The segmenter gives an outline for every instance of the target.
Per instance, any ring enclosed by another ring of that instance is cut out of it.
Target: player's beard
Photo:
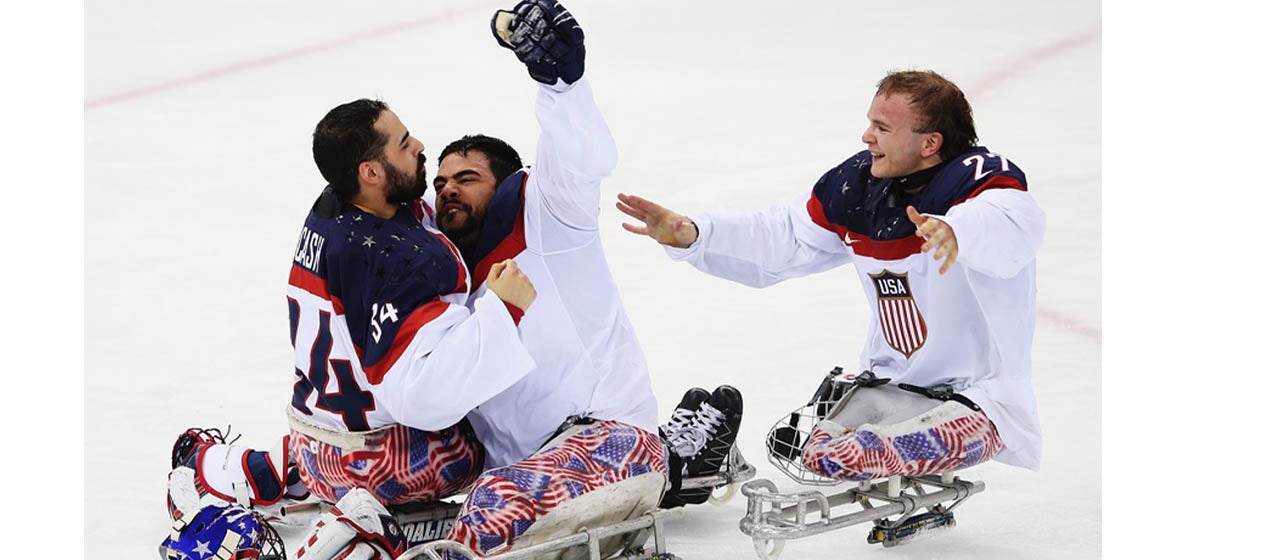
[[[438,204],[437,210],[441,212],[440,216],[437,220],[438,227],[450,240],[461,247],[468,247],[474,244],[477,240],[484,221],[484,214],[475,210],[472,206],[458,200],[452,200],[445,203],[455,203],[461,206],[456,212],[449,213],[442,204]]]
[[[422,197],[426,193],[427,187],[425,167],[425,154],[419,154],[418,164],[415,175],[404,174],[387,162],[383,162],[388,176],[387,201],[393,204],[400,204],[407,203]]]

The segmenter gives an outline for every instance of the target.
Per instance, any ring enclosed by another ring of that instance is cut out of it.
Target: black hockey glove
[[[558,79],[568,84],[574,83],[583,76],[585,61],[584,34],[575,18],[556,0],[523,0],[510,11],[498,10],[491,21],[491,29],[499,44],[514,51],[518,59],[527,66],[530,76],[539,82],[550,85],[555,85]]]

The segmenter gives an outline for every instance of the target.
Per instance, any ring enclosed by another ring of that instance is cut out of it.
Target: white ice
[[[956,530],[893,550],[865,545],[862,527],[789,543],[783,559],[1088,558],[1101,555],[1101,233],[1101,11],[1097,2],[703,2],[567,0],[588,35],[588,76],[620,147],[621,164],[603,188],[601,226],[615,276],[646,351],[664,415],[690,385],[736,384],[747,399],[740,446],[764,478],[786,481],[765,459],[762,443],[767,426],[809,397],[817,380],[834,365],[854,366],[867,324],[868,308],[848,267],[760,291],[712,278],[669,260],[653,242],[624,232],[612,203],[617,192],[641,194],[681,211],[760,208],[804,191],[826,170],[858,150],[874,83],[889,69],[926,68],[941,71],[970,92],[981,142],[1022,166],[1050,221],[1040,259],[1034,377],[1045,437],[1043,469],[1035,473],[991,462],[964,473],[985,480],[988,490],[958,509]],[[508,2],[398,1],[160,2],[135,0],[85,3],[85,542],[91,559],[151,559],[168,529],[164,497],[169,450],[176,435],[190,426],[232,426],[246,444],[264,446],[282,434],[292,375],[284,287],[298,229],[322,181],[310,158],[310,130],[330,107],[355,98],[376,96],[388,101],[431,154],[462,134],[481,132],[505,138],[526,155],[534,150],[533,84],[517,61],[489,36],[488,16]],[[737,530],[746,500],[740,496],[726,506],[691,508],[670,530],[669,547],[688,560],[753,557],[751,541]]]

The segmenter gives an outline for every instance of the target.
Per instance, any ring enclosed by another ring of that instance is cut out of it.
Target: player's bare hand
[[[934,260],[941,260],[945,259],[939,270],[940,274],[945,274],[958,257],[958,245],[952,228],[944,222],[935,218],[922,216],[913,206],[908,206],[907,211],[908,217],[917,228],[916,235],[926,239],[920,251],[928,255],[932,250]]]
[[[626,215],[641,221],[644,225],[638,225],[626,222],[622,224],[624,229],[635,234],[648,236],[663,244],[686,249],[698,238],[698,230],[689,218],[638,196],[619,193],[616,207]]]
[[[486,282],[489,289],[503,301],[526,311],[536,298],[537,292],[530,280],[519,268],[514,260],[508,259],[495,264],[490,268]]]

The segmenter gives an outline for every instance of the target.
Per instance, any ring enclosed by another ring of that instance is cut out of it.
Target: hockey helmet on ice
[[[278,533],[257,512],[232,504],[228,505],[207,505],[194,515],[175,521],[173,533],[161,543],[159,550],[162,560],[208,560],[212,558],[223,560],[236,560],[253,559],[270,560],[283,558],[283,543]]]

